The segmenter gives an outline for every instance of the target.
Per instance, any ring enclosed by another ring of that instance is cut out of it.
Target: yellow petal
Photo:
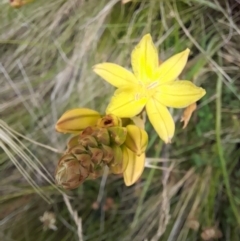
[[[141,113],[145,115],[144,116],[143,118],[139,117],[142,115],[138,116],[136,116],[132,118],[131,119],[135,125],[141,128],[142,129],[144,129],[145,128],[146,114],[147,113],[143,112]]]
[[[188,56],[190,51],[191,50],[187,49],[186,50],[180,53],[173,56],[167,60],[162,63],[158,68],[155,74],[154,78],[155,80],[159,80],[160,83],[165,83],[173,81],[178,77],[184,68],[187,62]]]
[[[166,106],[176,108],[184,108],[197,101],[204,96],[206,92],[203,88],[199,87],[198,87],[191,82],[189,81],[175,81],[173,82],[161,85],[156,87],[157,91],[154,96],[160,103]]]
[[[157,101],[156,99],[152,98],[147,102],[146,109],[148,117],[155,130],[163,141],[166,143],[170,143],[175,131],[175,125],[172,117],[170,113],[167,108]]]
[[[118,88],[131,84],[137,84],[137,80],[133,73],[132,73],[126,69],[116,64],[110,63],[101,63],[103,64],[98,64],[93,67],[93,71],[96,73],[109,83],[114,86]]]
[[[190,105],[185,109],[183,114],[181,118],[181,122],[184,122],[183,129],[185,129],[186,128],[191,117],[193,112],[195,111],[197,107],[196,103],[194,103]]]
[[[128,160],[126,169],[124,170],[123,175],[126,186],[128,186],[132,185],[139,179],[143,172],[145,164],[145,153],[141,154],[143,155],[138,156],[129,149],[126,147],[124,147],[123,150],[123,155],[124,160]]]
[[[153,75],[158,67],[159,63],[158,62],[158,55],[156,47],[154,45],[150,34],[148,34],[143,37],[139,43],[132,52],[131,56],[131,60],[133,71],[138,80],[143,82],[145,83],[150,82],[153,76]]]
[[[129,88],[123,88],[116,90],[107,108],[106,113],[115,115],[121,118],[127,117],[130,118],[134,116],[135,116],[141,112],[145,105],[147,100],[145,95],[142,92],[140,88],[139,89]]]
[[[84,108],[80,108],[78,109],[73,109],[68,111],[63,114],[57,122],[55,128],[58,132],[69,133],[78,133],[82,130],[90,126],[92,126],[96,124],[99,118],[101,118],[100,114],[96,111],[90,109]]]

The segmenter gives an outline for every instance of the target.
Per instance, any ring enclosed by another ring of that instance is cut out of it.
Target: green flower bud
[[[122,127],[111,127],[109,128],[108,129],[108,130],[110,134],[111,141],[115,144],[120,146],[121,145],[125,142],[127,134],[127,132],[126,128]]]
[[[122,150],[118,145],[117,147],[116,145],[112,147],[114,153],[114,157],[112,162],[110,163],[109,168],[111,172],[115,174],[119,174],[123,172],[123,155]]]

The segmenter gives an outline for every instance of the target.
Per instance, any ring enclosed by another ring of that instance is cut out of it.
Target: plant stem
[[[221,141],[221,109],[222,83],[222,77],[219,73],[219,75],[216,88],[217,97],[216,100],[216,138],[218,154],[220,162],[223,175],[224,183],[231,207],[235,217],[239,225],[240,225],[240,216],[239,216],[237,208],[235,204],[230,185],[228,174],[227,170],[226,161],[224,157],[223,149]]]

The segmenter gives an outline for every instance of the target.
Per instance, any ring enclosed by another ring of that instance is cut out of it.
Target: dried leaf
[[[125,4],[132,1],[133,0],[122,0],[122,4]]]
[[[220,230],[216,227],[208,227],[210,228],[205,228],[201,234],[201,238],[205,241],[209,241],[214,239],[218,239],[222,237],[222,233],[221,230]]]
[[[183,129],[185,129],[188,124],[189,121],[191,117],[193,112],[195,111],[197,107],[196,103],[194,103],[190,105],[185,109],[183,114],[181,118],[181,122],[184,122]]]
[[[34,0],[11,0],[9,1],[11,6],[15,8],[19,8],[26,4],[27,4],[33,1]]]

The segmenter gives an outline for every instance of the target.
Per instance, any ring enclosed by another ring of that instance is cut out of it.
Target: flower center
[[[158,86],[160,84],[158,83],[160,82],[157,81],[153,82],[146,87],[148,91],[149,90],[150,90]]]
[[[153,82],[146,86],[146,91],[149,98],[151,98],[154,94],[156,91],[156,87],[160,84],[158,83],[160,82],[157,81]]]
[[[134,93],[134,98],[135,100],[139,100],[143,98],[151,98],[154,94],[156,92],[156,88],[159,84],[159,82],[157,81],[151,83],[145,84],[144,83],[139,81],[139,84],[135,94]]]

